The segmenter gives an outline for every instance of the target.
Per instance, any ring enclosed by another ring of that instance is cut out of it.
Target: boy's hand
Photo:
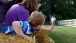
[[[53,32],[54,26],[51,26],[49,29],[50,33],[52,30]]]
[[[28,39],[30,39],[32,37],[26,36],[24,36]]]
[[[32,39],[32,37],[26,36],[23,38],[28,40]]]

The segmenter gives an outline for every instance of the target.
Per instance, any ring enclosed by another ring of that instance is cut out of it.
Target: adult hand
[[[41,6],[41,2],[40,4],[39,2],[37,10],[38,12],[38,10]]]
[[[42,5],[40,2],[38,5],[38,7],[39,9]]]

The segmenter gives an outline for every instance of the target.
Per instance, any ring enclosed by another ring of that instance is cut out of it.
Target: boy
[[[47,30],[50,31],[53,30],[53,26],[48,29],[42,26],[45,20],[45,16],[41,12],[36,11],[32,12],[32,14],[30,16],[28,21],[15,21],[12,23],[12,26],[5,26],[5,29],[4,30],[2,30],[5,34],[17,34],[18,36],[21,36],[21,37],[31,38],[29,36],[35,33],[36,31],[39,31],[39,30]],[[13,26],[13,27],[12,26]]]

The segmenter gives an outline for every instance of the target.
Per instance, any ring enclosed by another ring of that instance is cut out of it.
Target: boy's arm
[[[51,32],[52,30],[53,32],[54,26],[50,26],[49,28],[42,26],[41,26],[40,30],[46,30]]]
[[[25,35],[22,30],[22,28],[19,22],[17,21],[15,21],[12,23],[12,27],[13,25],[14,30],[18,36],[20,36],[24,38],[24,37],[29,38],[31,37]]]

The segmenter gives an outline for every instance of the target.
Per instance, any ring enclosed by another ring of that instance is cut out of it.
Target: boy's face
[[[35,27],[35,30],[40,30],[41,26],[42,25],[39,25]]]

